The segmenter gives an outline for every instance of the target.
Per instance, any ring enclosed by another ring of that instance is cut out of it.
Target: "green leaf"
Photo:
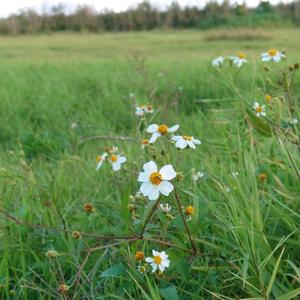
[[[114,277],[118,277],[124,270],[123,265],[121,264],[114,266],[106,270],[101,273],[100,278]]]
[[[272,136],[272,128],[264,119],[256,117],[251,110],[247,109],[246,110],[246,111],[249,117],[249,120],[252,126],[259,132],[263,135],[268,137]]]
[[[283,300],[296,299],[296,296],[300,295],[300,288],[296,289],[295,289],[277,298],[277,300]]]
[[[270,294],[276,277],[276,273],[277,274],[281,259],[284,252],[285,248],[283,248],[282,252],[281,252],[279,257],[274,268],[269,284],[266,291],[266,295],[268,298]]]
[[[162,297],[163,297],[167,300],[175,300],[179,299],[178,296],[178,294],[175,286],[172,286],[162,289],[159,290]]]

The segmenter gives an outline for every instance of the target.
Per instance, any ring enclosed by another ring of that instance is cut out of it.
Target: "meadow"
[[[291,124],[291,118],[299,120],[300,80],[299,70],[300,56],[300,29],[253,31],[244,29],[227,31],[179,31],[127,33],[79,34],[64,33],[47,35],[0,37],[0,299],[235,299],[278,300],[300,299],[300,282],[300,155],[299,124]],[[160,167],[170,162],[178,174],[172,182],[176,188],[176,193],[151,201],[137,193],[141,187],[138,178],[145,162],[155,160]],[[181,126],[177,133],[191,135],[203,142],[194,149],[179,150],[165,137],[141,150],[141,141],[152,136],[145,129],[152,123]],[[152,248],[169,254],[170,266],[162,272],[141,272],[145,257],[151,256]],[[108,160],[96,171],[97,160],[105,152],[111,153],[113,145],[127,158],[120,171],[114,172]],[[215,69],[211,63],[216,56],[235,56],[237,52],[244,52],[248,60],[239,70],[229,65]],[[271,48],[285,51],[286,59],[278,63],[262,63],[259,55]],[[155,112],[141,118],[135,114],[136,105],[151,104]],[[251,107],[255,101],[265,105],[267,118],[258,118]],[[158,204],[171,205],[171,210],[165,213]]]

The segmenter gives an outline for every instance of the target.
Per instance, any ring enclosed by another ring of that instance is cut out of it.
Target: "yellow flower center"
[[[183,139],[187,141],[190,141],[194,138],[191,136],[183,136]]]
[[[269,56],[273,56],[272,57],[276,55],[278,51],[277,49],[270,49],[268,52]]]
[[[154,263],[158,265],[162,262],[162,260],[160,256],[158,255],[156,256],[154,256]]]
[[[96,159],[97,164],[98,163],[102,160],[102,156],[97,156]]]
[[[117,156],[115,155],[111,155],[110,159],[112,163],[113,162],[116,162],[117,160]]]
[[[257,113],[261,113],[263,111],[262,107],[259,106],[255,109]]]
[[[272,98],[272,96],[270,95],[266,95],[265,98],[266,102],[270,102]]]
[[[142,265],[139,269],[139,270],[141,273],[145,273],[146,272],[146,268],[143,266]]]
[[[163,124],[158,127],[158,131],[161,135],[165,135],[168,131],[168,127],[164,124]]]
[[[159,185],[162,181],[162,176],[159,172],[155,172],[151,174],[149,178],[150,182],[154,185]]]
[[[245,59],[246,57],[247,56],[243,53],[239,52],[238,54],[237,52],[237,56],[241,59]]]
[[[194,213],[194,209],[193,206],[187,206],[185,210],[186,214],[188,215],[192,215]]]

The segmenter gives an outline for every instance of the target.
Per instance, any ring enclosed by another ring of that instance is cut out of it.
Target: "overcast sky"
[[[127,8],[135,5],[143,1],[141,0],[60,0],[62,1],[56,0],[0,0],[0,16],[3,17],[7,16],[12,13],[18,12],[20,9],[29,8],[33,8],[39,12],[43,11],[47,11],[53,4],[62,3],[66,4],[70,12],[78,5],[83,4],[87,4],[95,7],[96,10],[100,11],[106,8],[109,8],[118,11],[126,10]],[[210,0],[176,0],[181,5],[195,5],[201,6],[206,5],[204,4]],[[175,0],[151,0],[149,1],[159,7],[165,7]],[[256,6],[261,0],[245,0],[250,7],[251,6]],[[230,0],[231,3],[243,3],[244,0]],[[273,5],[281,1],[279,0],[269,0]],[[293,0],[281,0],[283,2],[290,2]],[[223,0],[218,0],[221,2]]]

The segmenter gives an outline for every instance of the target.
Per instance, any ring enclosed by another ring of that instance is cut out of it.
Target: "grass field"
[[[300,299],[300,185],[299,124],[290,125],[291,118],[299,118],[300,77],[294,64],[300,62],[300,29],[264,31],[181,31],[87,35],[61,34],[45,36],[0,37],[0,299],[267,299]],[[176,186],[183,212],[178,207],[173,193],[160,199],[161,203],[173,206],[168,215],[158,209],[148,223],[147,218],[155,202],[136,195],[140,187],[137,179],[144,163],[154,159],[160,166],[170,162],[177,171]],[[150,137],[144,128],[151,123],[181,125],[178,133],[191,135],[203,141],[196,149],[178,150],[164,138],[141,150],[140,139]],[[135,253],[140,250],[150,257],[152,249],[168,252],[171,263],[163,274],[153,273],[140,274],[138,267],[145,263],[136,260]],[[96,157],[114,145],[128,159],[119,172],[113,172],[108,161],[96,172]],[[217,56],[231,56],[240,51],[246,53],[249,62],[237,71],[234,67],[213,68],[210,61]],[[271,48],[287,51],[287,62],[263,64],[259,55]],[[136,104],[152,103],[155,113],[143,121],[135,115]],[[256,118],[251,108],[255,100],[266,105],[267,118]],[[185,209],[191,205],[194,211],[189,222]],[[192,251],[185,224],[196,247],[196,252]],[[205,175],[196,181],[192,178],[198,170]],[[142,238],[138,238],[144,223],[148,225]],[[91,204],[95,210],[87,212],[87,204]],[[267,94],[273,96],[270,102],[264,101]],[[281,80],[282,69],[286,80]],[[49,250],[58,251],[51,256]]]

